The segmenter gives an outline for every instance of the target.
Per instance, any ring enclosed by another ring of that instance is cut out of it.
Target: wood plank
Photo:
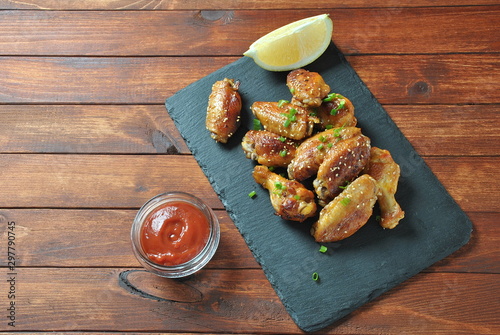
[[[4,153],[20,152],[53,153],[164,153],[169,154],[190,153],[186,145],[164,107],[160,105],[109,106],[97,105],[2,105],[0,109],[0,151]]]
[[[500,157],[466,157],[449,159],[442,157],[436,157],[426,158],[426,162],[437,177],[462,209],[466,211],[475,212],[480,208],[486,212],[499,212],[500,207],[497,200],[500,193],[500,183],[496,182],[497,171],[500,163]],[[408,162],[411,164],[411,157]],[[402,166],[403,170],[406,167]]]
[[[357,56],[347,57],[350,63],[378,100],[385,104],[486,104],[497,103],[500,86],[500,60],[498,56],[493,54],[485,55],[449,55],[403,56]]]
[[[498,145],[500,141],[500,105],[458,105],[454,106],[438,105],[385,105],[385,109],[420,155],[427,156],[495,156],[499,154]]]
[[[91,267],[97,265],[101,267],[141,267],[132,252],[130,237],[130,227],[138,210],[83,210],[31,209],[0,209],[0,222],[3,226],[7,226],[7,222],[15,222],[16,246],[16,265],[24,267],[35,266],[64,267]],[[221,227],[221,240],[217,251],[213,259],[207,264],[206,268],[260,268],[244,241],[226,212],[219,209],[216,213]],[[7,266],[7,258],[0,260],[1,266]],[[5,245],[0,245],[2,251]]]
[[[138,154],[149,153],[186,154],[190,153],[163,105],[106,106],[98,105],[0,105],[0,152],[5,153],[109,153]],[[385,105],[386,110],[419,153],[424,156],[494,156],[498,154],[498,148],[493,143],[500,143],[500,105],[465,105],[459,106],[437,105]]]
[[[95,268],[80,269],[42,268],[18,268],[16,285],[19,289],[16,295],[16,305],[19,310],[16,331],[28,330],[49,331],[166,331],[208,332],[275,333],[301,333],[293,323],[263,274],[261,270],[214,270],[206,269],[187,279],[180,281],[163,279],[139,270]],[[399,334],[403,333],[424,334],[430,331],[434,333],[472,334],[497,334],[500,330],[497,319],[500,284],[497,275],[474,274],[424,273],[414,277],[326,329],[322,333],[377,334]],[[7,322],[0,324],[0,330],[7,330]]]
[[[267,0],[240,0],[236,1],[218,0],[210,0],[206,1],[196,0],[173,0],[169,1],[151,0],[116,0],[112,1],[96,0],[82,0],[78,1],[56,0],[0,0],[0,9],[26,9],[49,10],[191,10],[206,9],[215,10],[219,9],[223,10],[234,9],[284,9],[293,8],[298,9],[315,7],[316,8],[352,8],[375,7],[397,7],[450,6],[449,2],[445,0],[416,0],[412,1],[404,0],[400,1],[392,0],[351,0],[348,4],[344,1],[338,0],[318,0],[313,4],[305,6],[303,1],[297,0],[291,0],[286,2]],[[487,5],[496,5],[499,3],[495,0],[479,0],[475,1],[467,0],[455,0],[452,6]]]
[[[187,57],[138,57],[90,57],[0,57],[0,64],[3,74],[0,78],[0,103],[101,104],[163,104],[165,99],[189,84],[222,67],[236,60],[234,57]],[[349,56],[348,60],[379,101],[384,104],[441,104],[448,105],[463,104],[500,103],[500,77],[500,58],[493,54],[453,55]]]
[[[90,267],[98,265],[102,267],[138,267],[139,264],[132,253],[129,237],[131,225],[137,210],[108,210],[0,209],[0,221],[3,225],[14,220],[16,224],[16,265],[24,267]],[[458,251],[429,268],[425,272],[461,272],[500,273],[500,265],[497,260],[500,259],[500,226],[490,223],[499,221],[500,213],[469,213],[474,229],[469,243]],[[228,215],[225,211],[216,211],[221,224],[221,240],[218,251],[207,267],[216,269],[260,268]],[[0,266],[7,266],[7,259],[0,259]],[[0,251],[6,246],[0,244]]]
[[[500,46],[495,34],[500,28],[500,6],[462,6],[456,7],[333,9],[281,10],[279,15],[275,15],[275,11],[251,10],[227,11],[84,11],[0,11],[0,55],[59,55],[80,56],[84,55],[131,56],[188,56],[201,55],[238,56],[248,49],[251,43],[272,30],[299,19],[329,12],[335,24],[334,41],[346,54],[403,54],[500,52]],[[474,38],[465,39],[458,31],[465,31]],[[106,26],[101,25],[104,14],[106,18]],[[413,35],[419,38],[408,38]]]
[[[185,86],[234,61],[235,58],[101,58],[84,58],[6,57],[0,57],[0,64],[3,74],[0,78],[0,102],[32,103],[45,102],[60,104],[65,103],[117,104],[153,103],[162,104],[166,98]]]
[[[222,205],[208,181],[192,156],[178,155],[114,155],[2,154],[0,158],[0,172],[2,170],[0,207],[14,208],[25,207],[97,208],[138,208],[150,197],[163,192],[177,190],[185,190],[186,185],[192,185],[192,180],[197,180],[197,188],[186,190],[206,200],[211,207],[221,209]],[[500,184],[490,182],[496,178],[500,157],[427,157],[425,161],[462,209],[468,212],[500,212],[500,204],[497,200]],[[416,159],[412,154],[398,162],[404,175],[410,176]]]
[[[188,191],[206,201],[209,206],[219,209],[223,207],[208,181],[192,156],[133,155],[12,155],[0,155],[0,169],[2,173],[0,184],[2,191],[0,207],[58,207],[81,208],[138,208],[150,198],[158,194],[169,191]],[[193,185],[192,180],[196,180],[197,188],[186,189],[186,185]]]

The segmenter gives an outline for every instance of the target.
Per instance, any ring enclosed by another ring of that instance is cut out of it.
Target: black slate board
[[[318,252],[319,246],[309,234],[310,222],[298,223],[285,221],[276,216],[269,200],[268,192],[255,183],[251,175],[255,162],[246,158],[240,146],[241,140],[246,131],[253,128],[253,116],[249,108],[254,101],[276,101],[290,98],[290,93],[285,85],[287,73],[266,71],[258,67],[250,58],[244,57],[181,90],[166,100],[166,107],[175,124],[227,210],[288,312],[299,327],[305,331],[316,331],[331,324],[357,308],[457,250],[469,240],[472,228],[471,222],[443,187],[351,67],[333,42],[325,53],[306,69],[320,73],[331,87],[331,91],[342,94],[353,102],[359,127],[372,141],[372,145],[389,150],[401,169],[401,178],[396,196],[406,216],[394,230],[383,230],[373,218],[356,234],[340,242],[327,244],[330,250],[325,254]],[[206,107],[212,84],[226,77],[241,81],[240,92],[243,100],[242,123],[238,131],[227,144],[216,143],[205,128]],[[317,283],[310,278],[315,271],[321,279]],[[257,191],[257,197],[249,199],[248,192]]]

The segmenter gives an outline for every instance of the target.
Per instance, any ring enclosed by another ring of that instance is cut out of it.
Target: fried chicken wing
[[[310,115],[309,110],[289,103],[267,102],[258,101],[252,104],[251,109],[254,115],[259,119],[265,130],[270,131],[282,136],[296,140],[300,140],[311,135],[314,128],[314,124],[319,122],[318,118]]]
[[[356,179],[341,193],[325,206],[320,212],[318,221],[314,223],[311,229],[311,234],[317,242],[332,242],[341,240],[350,236],[360,229],[368,220],[372,214],[374,205],[377,199],[378,186],[376,181],[370,176],[365,174]]]
[[[336,144],[328,153],[318,170],[317,176],[313,183],[320,205],[324,206],[342,191],[341,187],[355,178],[364,168],[368,162],[370,157],[370,139],[364,135],[360,135],[355,137],[343,140]]]
[[[400,175],[400,167],[393,159],[389,151],[381,149],[373,146],[371,149],[370,159],[364,171],[371,176],[377,181],[380,190],[378,196],[378,203],[380,208],[381,216],[380,225],[384,228],[392,229],[397,226],[400,220],[403,219],[405,214],[396,200],[395,196]]]
[[[323,161],[330,150],[332,150],[339,141],[357,136],[361,134],[361,129],[354,127],[341,127],[323,131],[313,136],[308,138],[300,144],[296,151],[295,156],[288,166],[288,175],[290,179],[301,181],[313,176],[317,173],[320,165]]]
[[[357,125],[357,120],[354,115],[354,107],[351,101],[345,97],[339,94],[332,93],[328,95],[328,101],[324,101],[317,109],[317,115],[320,120],[320,128],[325,129],[328,127],[353,127]]]
[[[241,98],[238,92],[239,82],[236,82],[232,79],[225,78],[224,80],[218,81],[213,84],[211,93],[208,102],[206,122],[206,127],[211,133],[212,138],[219,142],[226,143],[238,128],[240,121],[240,114],[242,106]]]
[[[244,135],[242,142],[242,146],[247,158],[255,160],[260,164],[267,166],[282,167],[287,167],[295,155],[297,144],[296,142],[268,131],[263,130],[259,131],[251,130]]]
[[[302,184],[296,181],[291,181],[277,174],[272,172],[265,166],[259,165],[254,168],[253,176],[256,182],[260,184],[269,191],[271,203],[277,214],[284,219],[302,222],[308,218],[315,215],[317,208],[315,201],[313,192],[304,187]]]
[[[326,97],[330,91],[330,87],[325,82],[321,75],[316,72],[310,72],[304,69],[298,69],[290,72],[287,76],[287,85],[293,96],[292,101],[293,104],[304,107],[317,107],[321,105],[322,99]]]

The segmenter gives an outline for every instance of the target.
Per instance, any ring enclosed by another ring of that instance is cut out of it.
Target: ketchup
[[[149,214],[144,223],[141,231],[140,242],[143,250],[151,261],[160,265],[170,266],[182,264],[194,258],[206,245],[210,235],[210,228],[209,221],[201,210],[194,205],[181,201],[173,201],[165,204],[159,207]]]

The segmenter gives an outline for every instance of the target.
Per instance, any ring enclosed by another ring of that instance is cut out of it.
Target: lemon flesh
[[[254,59],[256,64],[265,69],[271,71],[287,71],[299,68],[309,64],[321,56],[330,44],[333,30],[333,23],[327,13],[293,22],[269,33],[255,41],[244,55]]]

